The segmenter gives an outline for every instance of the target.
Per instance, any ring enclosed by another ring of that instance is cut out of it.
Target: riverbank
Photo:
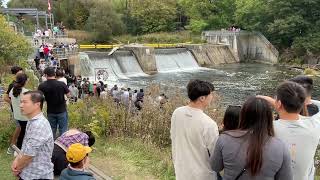
[[[193,33],[189,31],[178,31],[176,32],[160,32],[134,36],[129,34],[125,34],[117,36],[112,37],[112,39],[107,43],[118,44],[122,44],[137,43],[141,44],[146,43],[167,43],[165,44],[172,43],[196,43],[194,44],[206,42],[201,39],[201,34],[199,33]],[[75,38],[79,44],[91,43],[92,42],[94,38],[91,32],[76,30],[69,30],[68,29],[67,34],[69,38]]]

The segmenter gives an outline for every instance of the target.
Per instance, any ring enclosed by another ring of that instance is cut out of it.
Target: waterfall
[[[118,51],[113,54],[117,61],[123,73],[124,74],[129,77],[140,76],[147,76],[143,71],[140,66],[135,56],[134,56],[132,52],[128,51]]]
[[[123,74],[121,69],[115,58],[112,56],[108,56],[107,53],[101,52],[87,52],[87,54],[90,60],[91,66],[90,65],[91,73],[89,77],[89,78],[94,80],[95,81],[116,81],[119,79],[128,79],[128,77]]]
[[[176,71],[193,70],[199,68],[199,66],[195,59],[191,53],[191,52],[184,48],[181,48],[177,49],[157,49],[155,52],[156,61],[157,69],[160,72]]]

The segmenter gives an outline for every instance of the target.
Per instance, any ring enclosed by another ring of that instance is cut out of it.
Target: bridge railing
[[[70,56],[72,55],[76,55],[78,52],[78,48],[71,48],[73,49],[67,48],[53,48],[52,50],[54,57],[58,58],[59,59],[66,59]]]
[[[204,37],[213,36],[225,36],[240,35],[248,35],[253,33],[251,32],[242,30],[240,31],[231,31],[223,30],[225,31],[220,31],[216,30],[218,31],[203,31],[202,34],[203,39]]]

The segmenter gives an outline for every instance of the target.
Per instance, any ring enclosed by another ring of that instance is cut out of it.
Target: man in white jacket
[[[216,173],[211,170],[209,159],[213,153],[216,140],[219,134],[217,123],[204,113],[203,110],[207,108],[211,102],[213,98],[212,92],[214,91],[214,87],[211,83],[199,80],[194,80],[189,82],[187,89],[190,102],[187,106],[180,107],[175,110],[172,116],[171,122],[172,155],[174,164],[176,179],[179,180],[212,180],[216,179]]]

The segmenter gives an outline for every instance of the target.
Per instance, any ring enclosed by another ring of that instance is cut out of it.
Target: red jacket
[[[48,47],[45,47],[44,50],[44,54],[49,54],[49,50],[50,51]]]

